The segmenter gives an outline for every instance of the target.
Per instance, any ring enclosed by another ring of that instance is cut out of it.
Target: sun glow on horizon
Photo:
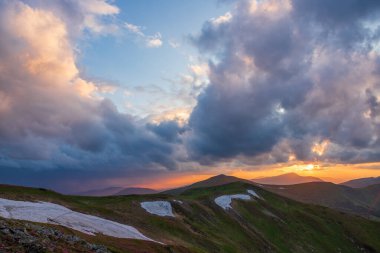
[[[168,175],[157,178],[153,178],[140,184],[132,185],[135,187],[139,187],[150,188],[158,190],[163,190],[185,186],[199,181],[204,180],[216,175],[223,174],[249,180],[257,178],[276,176],[288,173],[295,173],[301,176],[311,176],[316,177],[328,182],[340,183],[358,178],[369,177],[375,177],[380,176],[380,171],[376,168],[380,168],[380,163],[374,163],[350,165],[345,164],[331,165],[325,165],[317,163],[303,162],[293,163],[295,164],[270,165],[264,166],[260,169],[246,169],[248,168],[224,169],[214,170],[209,173],[202,173],[196,172],[192,173],[188,172],[182,174],[178,173],[174,175]]]

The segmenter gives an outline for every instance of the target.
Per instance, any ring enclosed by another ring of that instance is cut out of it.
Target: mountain
[[[237,252],[242,253],[262,252],[269,253],[284,253],[335,252],[360,253],[380,252],[380,242],[378,238],[380,231],[380,223],[358,216],[339,212],[329,208],[301,203],[241,180],[226,184],[201,188],[193,188],[175,196],[162,194],[97,197],[62,195],[48,190],[13,186],[0,186],[0,208],[21,214],[28,219],[36,219],[22,208],[22,203],[29,201],[29,206],[47,205],[51,202],[77,212],[83,213],[131,226],[154,241],[120,238],[97,233],[93,235],[75,230],[76,225],[82,230],[84,224],[89,222],[88,217],[81,223],[74,223],[66,219],[71,228],[57,225],[64,215],[51,220],[52,224],[28,222],[24,220],[0,219],[0,246],[8,252],[36,252],[40,244],[44,251],[59,252],[97,252],[204,253],[214,252],[227,253]],[[159,216],[146,210],[141,203],[154,203],[158,201],[167,204],[174,216]],[[10,209],[7,200],[17,200],[18,206]],[[0,216],[10,217],[8,211],[0,212]],[[227,204],[228,208],[222,208],[221,203]],[[78,219],[84,215],[77,215],[72,217]],[[58,206],[52,205],[56,211]],[[232,203],[227,202],[233,198]]]
[[[95,189],[86,191],[73,194],[73,195],[88,196],[108,196],[116,194],[118,192],[123,190],[123,188],[121,187],[106,187],[108,188]]]
[[[322,182],[324,181],[316,177],[306,176],[301,176],[295,173],[287,173],[281,175],[269,177],[260,178],[252,179],[253,182],[261,184],[280,185],[288,185],[304,183],[309,182]]]
[[[343,185],[348,186],[354,188],[361,188],[366,187],[371,185],[380,184],[380,177],[371,177],[367,178],[363,178],[351,180],[340,184]]]
[[[265,189],[275,193],[301,202],[315,204],[332,208],[338,210],[358,214],[370,218],[375,218],[380,220],[380,203],[379,199],[380,193],[380,184],[370,186],[363,188],[352,188],[347,186],[324,182],[311,182],[300,184],[283,186],[269,185],[264,185]]]
[[[125,188],[119,191],[112,195],[137,195],[152,194],[159,193],[155,190],[147,188],[131,187],[129,188]]]
[[[186,191],[191,189],[209,187],[223,185],[235,182],[239,182],[252,183],[248,180],[247,180],[231,176],[223,175],[225,174],[219,174],[221,175],[214,176],[209,178],[205,180],[200,181],[187,186],[182,187],[168,190],[161,193],[168,194],[174,194],[172,195],[180,194]]]

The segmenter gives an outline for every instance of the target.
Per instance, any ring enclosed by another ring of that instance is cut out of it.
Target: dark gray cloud
[[[368,19],[373,19],[377,17],[379,9],[379,2],[375,0],[349,0],[345,1],[313,0],[292,0],[291,2],[293,7],[296,14],[295,15],[302,17],[308,20],[311,19],[316,22],[318,22],[327,25],[331,25],[324,28],[330,29],[337,26],[346,26],[355,22]]]
[[[242,1],[238,3],[231,20],[221,24],[215,24],[210,21],[205,24],[200,35],[192,39],[202,53],[207,53],[217,58],[216,63],[210,62],[210,85],[198,99],[198,103],[191,115],[189,125],[192,130],[188,143],[193,158],[208,162],[224,159],[240,155],[252,157],[260,161],[262,156],[271,156],[274,161],[283,161],[287,155],[295,154],[299,160],[323,159],[338,162],[353,162],[374,161],[378,156],[379,118],[374,116],[378,106],[379,86],[375,76],[378,51],[373,50],[379,41],[376,34],[379,29],[377,18],[380,13],[380,1],[302,1],[285,1]],[[330,140],[329,147],[321,158],[312,148],[324,140]],[[283,150],[286,154],[278,152],[279,146],[287,146]]]
[[[378,38],[379,33],[379,29],[372,30],[377,24],[373,22],[380,18],[379,13],[380,6],[378,1],[374,0],[364,0],[332,1],[324,0],[320,1],[314,0],[294,0],[292,3],[294,10],[294,16],[300,22],[304,22],[304,26],[308,29],[318,30],[318,34],[313,34],[315,38],[321,37],[320,43],[327,42],[332,46],[335,46],[341,49],[345,49],[352,50],[352,47],[359,47],[363,48],[372,46],[374,39]]]

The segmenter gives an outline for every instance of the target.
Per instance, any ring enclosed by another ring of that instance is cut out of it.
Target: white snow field
[[[37,202],[17,201],[0,198],[0,216],[4,218],[30,221],[43,223],[56,224],[64,226],[90,235],[94,235],[98,233],[113,237],[145,240],[150,241],[154,241],[140,233],[136,228],[101,218],[73,211],[63,206],[56,204],[45,202]]]
[[[247,190],[248,193],[254,197],[261,199],[263,199],[253,190]]]
[[[224,210],[231,209],[232,209],[231,205],[232,199],[250,200],[251,198],[249,195],[245,194],[235,194],[233,195],[223,195],[218,197],[214,200],[216,204],[223,208]]]
[[[148,212],[155,215],[162,216],[168,216],[175,217],[173,213],[171,204],[167,201],[151,201],[149,202],[142,202],[140,203],[141,207],[145,209]]]

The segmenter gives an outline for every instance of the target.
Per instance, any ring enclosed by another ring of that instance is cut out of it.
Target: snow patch
[[[0,216],[4,218],[30,221],[44,223],[61,225],[90,235],[94,235],[98,233],[113,237],[122,238],[138,239],[143,240],[154,241],[140,233],[136,228],[101,218],[73,211],[63,206],[46,202],[33,202],[9,200],[0,198]]]
[[[231,204],[232,200],[233,199],[250,200],[251,198],[249,195],[245,194],[235,194],[233,195],[223,195],[218,197],[214,200],[216,204],[223,208],[225,210],[229,209],[231,208],[232,210]]]
[[[148,212],[155,215],[162,216],[168,216],[175,217],[173,213],[171,204],[167,201],[153,201],[149,202],[141,202],[141,207],[145,209]]]
[[[179,204],[183,204],[183,202],[179,200],[174,200],[172,201]]]
[[[253,190],[247,190],[247,192],[251,195],[256,198],[263,199]]]

